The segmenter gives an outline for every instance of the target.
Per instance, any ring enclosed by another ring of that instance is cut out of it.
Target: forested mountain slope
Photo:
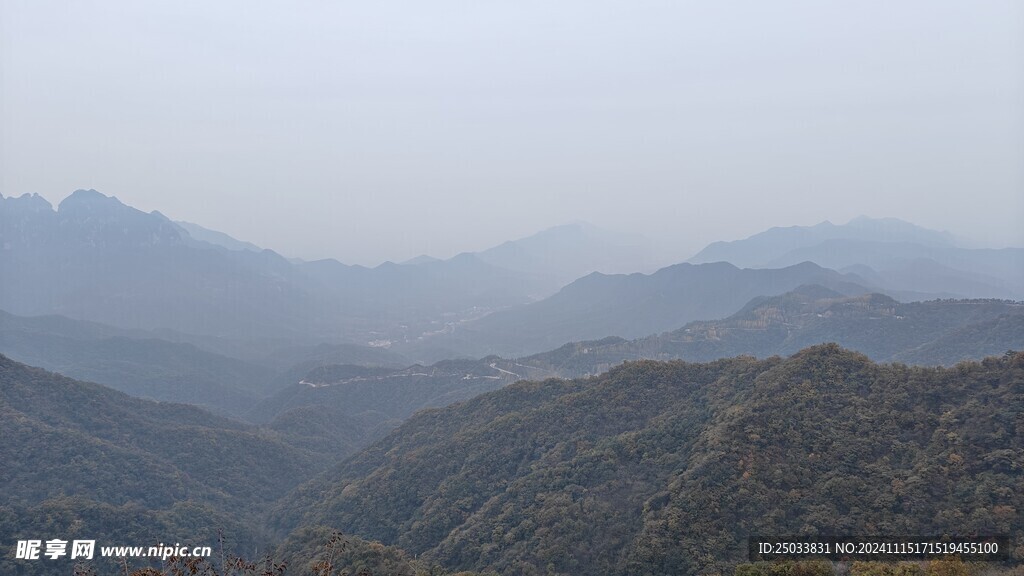
[[[247,417],[253,421],[301,440],[314,449],[347,456],[385,435],[418,410],[446,406],[496,389],[520,379],[531,377],[541,372],[497,357],[491,357],[478,360],[446,360],[426,367],[417,365],[402,369],[371,368],[349,365],[327,365],[311,370],[299,381],[260,403]]]
[[[267,378],[264,370],[254,364],[202,350],[190,344],[170,342],[154,338],[133,338],[121,335],[126,332],[96,324],[57,317],[19,317],[0,311],[0,353],[24,363],[59,372],[72,378],[101,383],[134,396],[158,400],[193,404],[225,414],[241,415],[266,394]]]
[[[651,274],[607,275],[595,273],[575,281],[551,297],[527,305],[493,313],[476,321],[467,323],[436,342],[472,356],[495,354],[506,357],[524,356],[560,346],[568,342],[614,336],[633,338],[675,329],[691,321],[716,319],[735,313],[754,297],[783,294],[804,284],[821,284],[844,294],[853,295],[869,292],[857,276],[840,274],[808,262],[780,269],[740,269],[726,262],[698,265],[680,264],[663,268]]]
[[[503,386],[520,379],[569,378],[602,373],[625,361],[641,359],[707,361],[744,354],[764,358],[775,355],[789,355],[811,345],[833,342],[862,353],[876,361],[896,361],[925,365],[952,365],[962,360],[977,360],[1013,349],[1024,349],[1024,304],[990,300],[933,301],[902,304],[880,293],[849,297],[820,286],[807,285],[780,296],[755,298],[739,312],[723,320],[693,322],[674,332],[628,341],[615,337],[569,344],[551,351],[517,359],[504,359],[494,356],[476,360],[441,361],[433,365],[394,369],[323,365],[294,378],[293,384],[260,403],[248,416],[251,420],[300,437],[319,450],[331,449],[346,455],[378,439],[418,409],[444,406]]]
[[[747,534],[873,534],[1010,533],[1020,547],[1024,499],[1024,354],[1016,353],[945,369],[875,364],[865,356],[830,345],[812,347],[786,359],[735,358],[706,364],[633,362],[591,380],[522,382],[444,409],[421,412],[384,439],[298,491],[273,514],[280,531],[307,524],[324,525],[391,544],[454,569],[489,569],[518,574],[688,574],[726,570],[744,558]]]
[[[295,447],[284,436],[213,415],[195,407],[137,399],[99,385],[77,381],[40,369],[26,366],[0,355],[0,506],[0,540],[6,546],[21,538],[77,537],[99,539],[111,545],[148,545],[178,537],[182,541],[216,543],[218,531],[224,534],[231,550],[248,549],[265,538],[253,520],[261,509],[334,461],[326,455]],[[6,554],[0,562],[0,572],[11,573],[5,569]],[[32,565],[41,570],[54,570],[53,565]]]
[[[676,330],[629,341],[617,338],[569,344],[558,349],[520,359],[520,363],[552,376],[573,377],[599,373],[626,360],[643,359],[705,361],[740,355],[751,355],[762,358],[774,355],[789,355],[811,345],[833,342],[865,354],[876,361],[898,361],[912,364],[949,366],[963,360],[976,360],[1012,349],[1024,349],[1024,303],[999,300],[942,300],[902,303],[880,293],[846,296],[821,286],[805,285],[780,296],[755,298],[738,312],[724,319],[692,322]]]
[[[410,361],[386,349],[350,344],[322,344],[314,346],[300,346],[278,341],[229,340],[162,331],[129,330],[55,315],[24,317],[0,311],[0,353],[16,361],[54,371],[76,379],[99,383],[140,398],[192,404],[223,414],[241,418],[262,399],[299,380],[312,369],[334,363],[356,363],[369,366],[385,365],[395,367],[408,366]]]

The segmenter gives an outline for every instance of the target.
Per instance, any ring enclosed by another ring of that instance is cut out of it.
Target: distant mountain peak
[[[0,207],[29,212],[52,212],[54,207],[43,197],[35,193],[26,193],[18,197],[6,197],[0,196]]]
[[[64,200],[66,202],[83,202],[96,201],[103,202],[111,200],[119,201],[113,196],[108,196],[93,189],[77,189]]]
[[[78,189],[70,195],[60,202],[57,209],[58,213],[69,211],[109,211],[136,210],[124,204],[114,196],[107,196],[93,189]]]
[[[812,270],[817,271],[826,270],[825,268],[810,260],[806,260],[789,266],[783,267],[787,269],[798,270]]]
[[[78,189],[59,203],[57,210],[57,221],[69,240],[74,237],[74,242],[93,247],[130,246],[147,246],[179,244],[189,235],[159,212],[147,213],[121,202],[117,197],[105,195],[93,189]]]
[[[426,254],[423,254],[401,262],[402,265],[417,265],[434,263],[442,261],[440,259],[430,256]]]
[[[835,225],[827,220],[812,226],[774,227],[740,240],[715,242],[710,244],[688,261],[695,263],[729,261],[740,267],[778,267],[780,259],[788,254],[828,242],[842,241],[861,242],[895,242],[937,247],[955,247],[954,237],[947,232],[932,230],[895,218],[874,218],[861,215],[842,225]]]
[[[650,270],[654,259],[649,240],[640,235],[622,233],[608,230],[584,221],[575,221],[545,229],[526,237],[506,242],[475,254],[484,262],[503,269],[525,272],[544,278],[553,290],[591,272],[620,273]]]

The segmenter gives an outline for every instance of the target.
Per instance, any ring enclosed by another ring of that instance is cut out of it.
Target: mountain
[[[270,436],[261,435],[252,427],[181,404],[161,403],[134,398],[96,384],[81,382],[13,361],[0,355],[0,400],[4,411],[5,497],[31,503],[66,494],[79,494],[116,505],[137,500],[155,506],[169,504],[190,494],[201,499],[241,508],[258,499],[281,495],[295,480],[279,466],[293,467],[297,475],[308,474],[321,466],[314,454],[297,450]],[[238,457],[257,458],[250,463],[265,469],[260,471],[226,470],[223,464],[231,453],[238,451]],[[105,481],[97,482],[96,473],[104,469]],[[133,471],[119,477],[118,470]]]
[[[633,362],[594,379],[522,382],[444,409],[421,411],[384,439],[307,484],[274,509],[272,520],[281,533],[303,526],[329,526],[344,533],[377,540],[453,570],[468,569],[523,574],[681,574],[728,573],[746,558],[746,538],[751,534],[822,535],[1011,533],[1018,562],[1024,518],[1016,512],[1024,507],[1023,353],[1014,353],[948,369],[882,365],[832,344],[808,348],[787,359],[734,358],[706,364]]]
[[[5,280],[0,289],[0,308],[19,315],[59,314],[78,319],[97,321],[123,328],[166,328],[190,333],[249,336],[272,333],[298,334],[321,331],[340,317],[323,297],[310,292],[284,259],[271,252],[231,252],[212,245],[202,249],[177,225],[158,213],[144,213],[94,191],[79,190],[64,200],[55,212],[41,199],[4,199],[0,204],[2,217],[0,265]]]
[[[263,249],[251,243],[238,240],[222,232],[208,229],[193,223],[182,221],[175,221],[175,224],[182,228],[193,239],[230,250],[235,251],[263,252]]]
[[[703,361],[742,355],[764,358],[775,355],[789,355],[809,346],[832,342],[864,354],[876,361],[896,361],[921,365],[953,365],[964,360],[977,360],[1013,349],[1024,349],[1024,304],[1010,301],[988,300],[943,300],[903,303],[878,293],[847,296],[821,286],[806,285],[781,295],[755,298],[738,312],[724,319],[692,322],[676,330],[633,340],[617,338],[571,343],[552,351],[518,359],[518,365],[531,367],[539,374],[562,377],[576,377],[603,372],[624,361],[641,359]]]
[[[893,293],[935,293],[936,288],[941,290],[939,296],[947,298],[959,298],[970,297],[1015,299],[1020,293],[1014,282],[981,272],[971,272],[950,267],[939,263],[934,259],[912,254],[900,259],[890,257],[899,251],[899,246],[879,247],[879,250],[890,250],[888,260],[876,263],[877,270],[861,263],[845,265],[854,259],[869,261],[872,257],[865,255],[861,258],[843,260],[834,256],[841,248],[826,243],[821,247],[827,251],[818,260],[834,262],[842,272],[856,274],[879,286],[885,286]],[[974,261],[955,263],[966,268],[976,268],[982,261]],[[1003,277],[1012,277],[1013,273],[1008,271]],[[974,256],[980,256],[980,252],[974,252]]]
[[[175,223],[158,212],[144,213],[93,190],[77,190],[55,209],[39,195],[0,199],[0,308],[21,316],[60,315],[128,329],[155,330],[231,341],[279,339],[283,345],[308,346],[323,342],[371,345],[391,349],[425,363],[447,356],[523,355],[574,341],[616,335],[631,338],[676,327],[690,320],[725,316],[756,295],[773,295],[807,282],[829,283],[828,279],[807,277],[762,291],[756,280],[751,290],[709,282],[710,294],[674,277],[716,276],[710,272],[684,272],[676,265],[648,275],[621,276],[596,273],[578,279],[552,295],[557,287],[588,270],[638,269],[647,262],[643,239],[616,235],[585,224],[561,226],[474,254],[465,253],[444,261],[421,258],[404,265],[389,262],[373,268],[349,266],[333,260],[290,261],[269,250],[258,251],[223,234],[192,225]],[[872,287],[903,299],[924,299],[935,295],[1024,298],[1024,249],[975,250],[956,247],[949,236],[894,220],[857,219],[841,227],[825,223],[807,228],[773,229],[743,241],[713,244],[692,260],[699,262],[721,258],[768,268],[799,269],[805,260],[854,273],[844,281]]]
[[[1024,350],[1024,314],[1002,314],[995,318],[970,324],[944,332],[932,341],[893,356],[893,360],[910,364],[927,365],[951,365],[954,360],[962,361],[995,355],[1002,349]]]
[[[551,377],[571,378],[600,374],[624,362],[639,359],[709,361],[742,355],[761,357],[792,354],[808,346],[833,342],[867,355],[874,360],[950,366],[965,360],[977,360],[1013,349],[1024,349],[1024,304],[991,300],[900,303],[880,293],[848,297],[822,286],[806,285],[776,297],[757,297],[735,314],[720,320],[692,322],[674,331],[629,341],[616,337],[567,344],[554,350],[512,360],[493,356],[475,360],[445,360],[429,366],[417,365],[400,369],[323,363],[300,374],[293,371],[290,385],[260,403],[248,416],[249,420],[304,439],[312,447],[346,456],[376,441],[418,410],[449,405],[521,380]]]
[[[243,337],[231,338],[219,336],[191,334],[164,329],[145,330],[123,330],[128,337],[139,339],[158,339],[170,342],[190,344],[203,350],[259,366],[272,373],[284,373],[299,369],[303,374],[313,367],[327,363],[346,363],[370,366],[404,367],[413,364],[410,360],[386,347],[360,344],[323,341],[312,343],[283,336],[269,337]],[[278,377],[270,374],[275,381]],[[307,366],[303,371],[302,366]]]
[[[405,266],[389,263],[373,268],[348,266],[332,260],[313,262],[290,261],[269,250],[255,251],[220,233],[171,221],[158,212],[145,213],[93,190],[78,190],[62,201],[56,210],[40,196],[0,199],[0,270],[5,280],[0,287],[0,309],[24,316],[55,314],[132,329],[157,330],[237,340],[269,338],[287,339],[294,345],[314,345],[321,342],[348,343],[388,342],[435,331],[449,323],[479,316],[493,309],[526,303],[538,291],[539,281],[528,275],[500,269],[469,254],[441,262]]]
[[[652,274],[608,275],[593,273],[570,284],[551,297],[531,304],[493,313],[476,321],[458,326],[452,333],[433,339],[435,343],[471,355],[481,356],[495,354],[507,357],[522,356],[557,347],[568,342],[615,336],[634,338],[677,328],[693,320],[720,318],[735,312],[756,296],[781,294],[803,284],[818,283],[851,295],[867,292],[856,275],[843,275],[808,262],[778,270],[758,269],[741,269],[726,263],[694,265],[685,263],[664,268]]]
[[[478,576],[474,573],[466,572],[452,573],[435,564],[426,563],[413,557],[397,547],[383,545],[378,542],[370,542],[351,535],[344,535],[324,526],[311,526],[295,532],[279,545],[273,555],[274,564],[282,568],[281,572],[255,572],[251,575],[298,576],[320,575],[407,576]]]
[[[777,268],[810,261],[827,268],[853,272],[893,291],[917,292],[940,294],[951,297],[1024,299],[1024,248],[976,249],[958,247],[950,234],[926,229],[895,219],[873,219],[861,217],[839,226],[826,222],[810,227],[773,228],[743,240],[712,243],[688,261],[694,263],[725,261],[741,267]]]
[[[593,272],[612,273],[629,273],[643,271],[653,267],[654,263],[650,242],[643,236],[615,233],[581,221],[547,229],[525,238],[507,242],[475,254],[481,260],[500,268],[532,274],[545,278],[550,284],[553,291],[576,279]]]
[[[409,366],[414,363],[401,355],[386,348],[348,344],[334,344],[323,343],[313,346],[290,346],[278,347],[268,346],[259,359],[263,364],[276,370],[271,389],[275,392],[287,385],[293,384],[313,370],[324,366],[340,364],[356,365],[362,367],[381,367],[397,369]]]
[[[73,378],[99,383],[137,397],[197,405],[221,414],[243,417],[260,401],[299,380],[316,367],[338,363],[401,368],[413,363],[388,349],[350,344],[295,345],[289,342],[214,339],[181,333],[121,329],[97,323],[56,316],[21,317],[0,311],[0,353],[20,362],[54,371]]]
[[[651,242],[641,235],[612,232],[585,222],[575,222],[549,228],[523,238],[507,241],[483,251],[459,254],[448,261],[472,258],[501,270],[514,272],[519,276],[532,279],[535,298],[548,296],[570,282],[593,272],[612,273],[628,273],[654,269],[656,261]],[[444,261],[424,254],[402,262],[403,265],[436,265]]]
[[[528,367],[494,357],[478,360],[447,360],[428,366],[415,365],[404,369],[372,368],[350,365],[324,365],[311,370],[300,380],[259,404],[248,416],[250,420],[304,441],[309,446],[321,451],[328,451],[340,457],[349,455],[381,438],[418,410],[447,406],[499,388],[510,383],[540,373]]]
[[[968,249],[952,247],[936,247],[910,243],[838,240],[829,240],[813,246],[796,249],[767,263],[767,267],[783,266],[790,262],[813,261],[823,266],[844,270],[857,266],[867,266],[877,271],[877,280],[889,289],[940,292],[962,297],[1007,298],[1024,298],[1024,249],[1016,248],[992,249]]]
[[[55,537],[96,539],[109,545],[150,545],[170,541],[215,543],[220,529],[232,549],[247,549],[266,540],[252,520],[269,504],[334,461],[324,455],[292,446],[284,436],[217,416],[191,406],[137,399],[102,386],[78,381],[0,357],[0,468],[0,539],[9,544],[21,538]],[[22,562],[10,567],[11,555],[4,554],[0,561],[0,572],[14,574],[26,566]],[[53,563],[38,567],[52,574]]]
[[[836,225],[826,221],[813,226],[774,227],[742,240],[713,242],[687,261],[695,264],[725,261],[740,267],[763,267],[795,250],[812,246],[831,240],[910,243],[924,246],[951,247],[955,245],[955,238],[948,233],[929,230],[895,218],[874,219],[862,216],[842,225]]]
[[[440,259],[424,254],[420,255],[405,261],[401,262],[402,265],[415,265],[431,263],[435,263],[441,261]]]
[[[137,397],[193,404],[225,414],[242,415],[267,393],[267,376],[260,366],[202,350],[190,344],[169,342],[98,324],[59,317],[19,317],[0,311],[0,353],[21,362],[61,373],[74,378],[100,383]]]
[[[537,281],[518,273],[492,266],[472,254],[464,253],[450,259],[406,265],[387,262],[373,268],[346,265],[331,259],[301,263],[297,268],[306,276],[347,301],[360,302],[361,306],[377,315],[391,317],[409,323],[439,318],[448,313],[455,316],[474,308],[489,310],[529,302],[528,294],[537,289]]]

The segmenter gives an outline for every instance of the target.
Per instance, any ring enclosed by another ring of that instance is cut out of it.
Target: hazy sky
[[[1024,245],[1024,2],[1010,1],[627,1],[193,2],[3,0],[0,4],[0,193],[7,196],[36,191],[55,203],[77,188],[94,188],[142,209],[211,227],[294,256],[373,264],[428,253],[445,258],[576,219],[647,235],[685,258],[709,241],[747,236],[770,226],[845,221],[857,215],[893,216],[1001,245]]]

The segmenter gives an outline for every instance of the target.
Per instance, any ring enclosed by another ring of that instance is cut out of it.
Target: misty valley
[[[561,0],[550,2],[0,0],[0,576],[1024,576],[1024,1],[798,0],[698,2]]]
[[[582,223],[564,225],[480,251],[369,267],[290,258],[210,229],[143,211],[94,190],[77,190],[55,207],[38,195],[0,198],[0,537],[2,574],[350,574],[735,574],[739,576],[1016,574],[1024,543],[1024,248],[974,248],[951,236],[895,219],[856,218],[848,223],[769,229],[742,240],[714,242],[687,260],[652,267],[636,239]],[[746,552],[752,535],[1005,536],[1006,560],[982,565],[947,557],[906,563],[809,559],[754,563]],[[56,552],[81,541],[96,541],[92,558]],[[129,546],[160,546],[161,557],[131,556]],[[211,548],[205,558],[179,555],[190,546]]]

